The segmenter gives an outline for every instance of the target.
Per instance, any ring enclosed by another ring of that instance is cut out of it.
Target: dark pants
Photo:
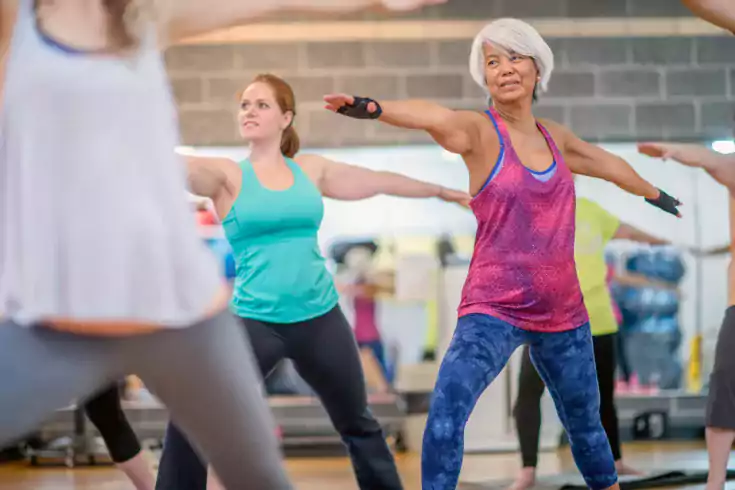
[[[705,423],[707,428],[716,428],[728,430],[735,430],[735,358],[731,349],[735,350],[735,306],[730,306],[726,311],[716,344],[714,365],[711,373],[707,398],[706,419]]]
[[[381,427],[368,408],[365,382],[357,346],[352,329],[338,306],[326,314],[308,321],[291,324],[277,324],[245,319],[241,320],[248,333],[260,370],[264,377],[271,373],[279,362],[285,358],[291,359],[298,373],[314,390],[324,406],[349,452],[360,488],[364,490],[401,489],[401,484],[392,454],[386,443]],[[159,468],[156,490],[205,490],[206,469],[177,427],[169,423]],[[212,400],[212,417],[216,417],[216,400]]]
[[[111,459],[116,463],[122,463],[128,461],[140,453],[141,447],[137,437],[129,423],[122,408],[120,397],[120,390],[118,385],[114,384],[103,390],[92,397],[84,404],[84,409],[91,422],[96,426],[108,449]]]
[[[622,380],[629,383],[633,373],[631,369],[626,347],[626,336],[623,330],[616,335],[617,365]]]
[[[538,449],[541,421],[540,401],[545,389],[545,385],[532,363],[528,346],[523,349],[519,380],[519,386],[518,397],[513,411],[516,423],[516,428],[519,438],[523,467],[537,467]],[[621,453],[617,413],[614,401],[614,390],[616,359],[615,353],[616,341],[616,334],[593,336],[594,353],[600,397],[600,418],[611,448],[615,461],[621,460]]]

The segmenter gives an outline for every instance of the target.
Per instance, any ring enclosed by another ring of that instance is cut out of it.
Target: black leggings
[[[532,362],[527,345],[523,351],[519,379],[518,397],[513,411],[520,445],[523,467],[537,467],[538,449],[541,421],[540,403],[545,387]],[[617,413],[614,401],[614,385],[616,362],[616,334],[593,336],[594,351],[598,382],[600,394],[600,412],[601,420],[609,441],[615,461],[621,460],[621,453]]]
[[[247,331],[260,371],[266,378],[285,357],[291,359],[297,372],[314,390],[328,413],[333,424],[348,449],[360,488],[364,490],[397,490],[402,488],[393,457],[386,443],[382,429],[368,408],[365,380],[357,346],[352,329],[338,306],[324,315],[307,321],[290,324],[267,323],[250,319],[241,319]],[[175,424],[169,424],[159,468],[156,490],[205,490],[206,469]]]
[[[115,384],[105,389],[89,399],[84,405],[84,409],[88,417],[98,430],[106,445],[112,459],[116,463],[122,463],[131,459],[141,452],[141,446],[135,433],[129,423],[122,408],[119,385]]]

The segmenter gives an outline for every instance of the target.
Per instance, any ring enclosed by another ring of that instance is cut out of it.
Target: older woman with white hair
[[[501,19],[487,25],[475,38],[470,55],[470,70],[475,81],[486,90],[491,103],[486,112],[456,111],[425,101],[382,101],[340,94],[325,96],[328,109],[350,117],[379,120],[398,127],[425,130],[446,150],[461,155],[469,171],[471,207],[478,221],[475,248],[459,307],[457,327],[438,374],[423,442],[422,467],[423,489],[455,489],[462,463],[464,427],[478,398],[506,364],[512,353],[521,345],[529,344],[531,357],[552,396],[570,439],[574,460],[591,489],[618,488],[614,458],[599,416],[599,396],[590,328],[574,262],[575,198],[573,174],[581,174],[606,180],[677,217],[679,202],[639,176],[626,161],[582,140],[561,125],[533,117],[533,100],[547,89],[554,63],[551,49],[533,27],[517,19]]]

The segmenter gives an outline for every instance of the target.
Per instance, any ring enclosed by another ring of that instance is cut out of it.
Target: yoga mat
[[[672,487],[705,483],[708,475],[707,471],[657,471],[641,476],[620,476],[619,481],[621,490],[633,490],[653,488]],[[577,473],[554,475],[543,475],[537,478],[536,484],[530,490],[584,490],[588,489],[582,477]],[[470,483],[461,483],[458,488],[462,490],[505,490],[512,484],[514,480],[494,480],[486,482]],[[735,480],[735,470],[728,470],[727,480]]]

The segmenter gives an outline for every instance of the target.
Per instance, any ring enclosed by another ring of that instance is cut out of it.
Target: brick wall
[[[426,98],[457,108],[483,109],[483,94],[469,76],[467,64],[472,33],[465,39],[273,43],[179,46],[167,52],[167,63],[180,109],[184,143],[192,145],[239,145],[234,119],[236,108],[235,94],[256,72],[269,71],[285,77],[293,86],[299,103],[296,125],[305,146],[380,145],[429,141],[423,133],[398,130],[375,122],[355,121],[330,113],[322,108],[321,95],[335,91],[360,94],[380,98]],[[593,141],[626,141],[655,138],[694,140],[732,137],[735,90],[735,38],[719,36],[677,37],[547,38],[555,53],[557,67],[552,78],[549,93],[543,96],[536,110],[538,116],[549,117],[570,126],[577,134]],[[451,18],[494,17],[498,15],[553,17],[573,13],[579,16],[625,16],[688,15],[677,0],[501,0],[453,0],[447,4],[412,16]],[[491,14],[478,11],[478,6],[491,3]]]
[[[425,8],[415,12],[382,14],[366,14],[344,15],[344,19],[393,19],[397,18],[420,19],[467,19],[509,17],[557,18],[620,17],[630,16],[641,17],[687,17],[691,15],[680,0],[451,0],[444,4]],[[311,15],[279,15],[273,17],[280,20],[297,21],[306,19],[325,18],[325,16]]]

